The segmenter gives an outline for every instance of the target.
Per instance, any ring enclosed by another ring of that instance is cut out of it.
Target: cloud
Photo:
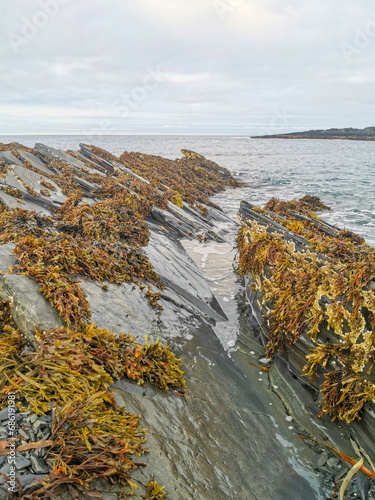
[[[375,9],[370,1],[355,3],[350,0],[339,0],[307,2],[303,0],[176,0],[110,0],[17,0],[4,6],[0,23],[0,134],[61,132],[134,133],[145,130],[151,133],[181,133],[181,129],[197,133],[214,133],[254,134],[277,126],[279,131],[329,126],[372,126],[372,103],[375,69],[372,63],[375,52]]]

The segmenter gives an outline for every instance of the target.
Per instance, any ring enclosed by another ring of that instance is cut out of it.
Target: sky
[[[358,127],[375,126],[375,5],[373,0],[67,0],[17,0],[3,2],[0,23],[0,134],[158,134],[257,135],[337,127]]]

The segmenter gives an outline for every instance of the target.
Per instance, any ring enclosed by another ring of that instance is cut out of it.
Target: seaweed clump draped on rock
[[[119,285],[126,282],[143,289],[151,307],[161,308],[158,302],[163,285],[142,248],[148,243],[149,232],[146,220],[153,206],[166,209],[170,199],[182,205],[180,194],[144,182],[119,171],[112,175],[95,174],[87,168],[84,179],[95,186],[88,199],[71,165],[52,158],[46,166],[51,171],[41,185],[50,192],[56,192],[57,185],[67,197],[65,203],[47,216],[20,208],[9,209],[0,205],[0,244],[14,242],[16,261],[10,272],[25,275],[33,279],[53,307],[57,309],[65,325],[46,331],[35,330],[34,341],[27,340],[12,319],[12,303],[0,303],[0,408],[6,408],[9,393],[14,394],[18,410],[40,415],[53,414],[52,435],[47,439],[17,445],[16,451],[22,453],[31,449],[46,449],[46,461],[51,472],[46,478],[25,493],[20,484],[15,498],[49,498],[67,489],[75,499],[80,492],[98,497],[92,484],[93,479],[102,478],[125,485],[128,496],[137,486],[129,474],[142,464],[139,457],[145,453],[146,431],[139,425],[140,416],[130,414],[116,403],[109,385],[125,376],[140,384],[150,383],[159,388],[184,395],[186,386],[180,362],[167,346],[146,340],[144,347],[137,343],[133,336],[122,334],[116,335],[91,323],[90,306],[79,279],[95,280],[106,287],[105,282]],[[150,498],[164,498],[166,492],[154,480],[146,486]],[[39,156],[32,150],[13,144],[0,147],[2,151],[10,152],[21,161],[19,150]],[[31,163],[23,159],[24,168],[40,173]],[[213,191],[221,189],[226,183],[218,178]],[[21,185],[30,195],[37,196],[29,186]],[[20,192],[14,191],[9,195],[20,198]],[[6,455],[9,449],[0,449],[0,455]],[[112,154],[100,154],[112,161]],[[208,169],[207,180],[213,179]],[[197,201],[207,200],[202,194]]]
[[[143,190],[147,189],[149,198],[151,194],[154,201],[158,197],[171,202],[181,208],[185,201],[198,210],[204,215],[207,215],[207,206],[218,207],[210,201],[209,197],[229,187],[239,187],[243,185],[233,178],[228,170],[222,167],[198,154],[188,150],[181,150],[184,156],[182,159],[172,160],[157,156],[125,152],[118,158],[114,155],[100,148],[93,146],[83,145],[90,153],[112,165],[118,170],[118,166],[123,166],[139,176],[147,180],[149,184],[140,184],[134,180],[129,183],[129,178],[120,173],[118,178],[130,188],[141,194]]]
[[[130,414],[123,408],[117,405],[109,388],[113,381],[125,376],[142,384],[147,381],[162,389],[175,389],[184,392],[185,384],[179,361],[171,351],[157,342],[140,346],[131,335],[116,335],[104,329],[99,329],[92,324],[77,332],[62,327],[42,332],[36,331],[37,349],[33,348],[11,324],[9,304],[2,303],[0,320],[2,328],[0,339],[1,364],[0,369],[0,408],[7,407],[9,391],[14,395],[20,412],[30,410],[37,415],[45,414],[52,409],[53,423],[50,439],[17,446],[16,452],[43,448],[47,450],[46,462],[52,472],[35,487],[33,492],[26,496],[20,488],[20,498],[49,498],[67,488],[75,498],[78,491],[95,497],[90,484],[94,478],[107,478],[133,490],[138,486],[130,479],[130,472],[143,465],[138,458],[148,450],[144,447],[147,432],[139,425],[140,416]],[[3,456],[7,451],[0,451]]]
[[[143,248],[149,241],[148,219],[154,210],[168,210],[171,201],[181,208],[186,199],[202,211],[208,210],[200,203],[208,203],[208,196],[237,183],[226,170],[194,153],[186,152],[184,159],[173,162],[146,155],[131,164],[99,148],[81,145],[84,156],[71,152],[65,153],[37,144],[35,150],[13,143],[8,145],[0,144],[0,174],[4,182],[0,187],[4,202],[0,207],[0,244],[14,243],[16,260],[9,272],[28,276],[36,282],[49,302],[59,313],[63,325],[44,331],[26,332],[13,318],[17,318],[17,307],[13,310],[11,302],[0,302],[0,408],[6,409],[9,394],[13,395],[18,410],[53,418],[50,436],[23,442],[16,440],[16,452],[23,453],[33,450],[43,450],[50,473],[45,479],[23,488],[20,483],[12,498],[33,499],[52,498],[67,489],[75,499],[82,493],[98,498],[102,495],[94,490],[93,479],[104,479],[124,485],[126,496],[133,496],[137,484],[131,478],[131,472],[144,465],[139,458],[145,453],[146,431],[140,425],[140,416],[130,414],[116,403],[109,385],[125,376],[139,384],[149,383],[161,389],[185,395],[186,386],[180,362],[167,346],[145,339],[145,345],[138,344],[133,336],[121,333],[117,335],[92,323],[90,305],[79,280],[85,279],[99,282],[106,291],[110,284],[119,285],[127,283],[142,290],[150,306],[161,312],[160,299],[164,287]],[[167,493],[153,479],[144,486],[148,498],[163,499]],[[0,447],[0,456],[8,455],[9,449],[5,440]],[[22,207],[38,206],[47,216]],[[155,175],[155,165],[165,166]],[[11,189],[7,182],[11,182],[20,187]]]
[[[67,323],[76,326],[90,321],[90,309],[83,290],[73,275],[102,282],[107,281],[119,284],[126,282],[137,284],[142,287],[145,281],[160,289],[164,288],[141,247],[148,243],[148,229],[145,221],[144,204],[142,199],[132,197],[126,190],[114,192],[110,179],[104,178],[98,191],[102,199],[91,204],[82,201],[83,193],[77,190],[73,191],[62,206],[49,218],[20,208],[7,210],[3,206],[0,215],[0,243],[15,242],[15,252],[18,256],[15,270],[32,278],[41,286],[41,290]],[[154,297],[148,294],[149,301],[152,306],[161,309]]]
[[[130,153],[126,152],[121,155],[120,160],[124,165],[135,173],[144,177],[151,181],[152,185],[159,189],[173,202],[182,208],[184,200],[205,214],[207,210],[202,204],[216,206],[211,203],[208,197],[223,190],[227,187],[238,187],[242,185],[232,177],[227,170],[208,160],[200,155],[187,150],[182,150],[184,158],[174,161],[157,156],[143,155],[139,153]]]
[[[349,423],[355,419],[360,419],[360,412],[367,401],[375,402],[375,386],[372,371],[375,360],[375,287],[375,249],[368,246],[362,238],[347,230],[341,231],[320,221],[316,215],[317,211],[328,208],[316,197],[307,196],[299,200],[286,202],[275,199],[269,201],[262,212],[272,220],[285,227],[286,231],[271,229],[254,221],[243,224],[238,234],[239,264],[239,275],[251,274],[253,289],[261,293],[261,301],[265,311],[264,320],[268,330],[266,352],[269,358],[297,342],[301,335],[307,335],[316,346],[306,358],[305,374],[309,376],[312,382],[316,376],[321,380],[322,412]],[[289,230],[305,239],[294,239],[288,236]],[[295,241],[300,243],[297,251]]]

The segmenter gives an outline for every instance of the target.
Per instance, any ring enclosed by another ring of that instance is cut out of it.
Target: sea
[[[32,136],[0,136],[0,142],[6,143],[15,141],[32,148],[36,143],[41,143],[64,150],[77,150],[80,143],[93,144],[107,150],[116,155],[120,155],[125,151],[157,155],[172,159],[181,157],[181,149],[190,149],[214,161],[229,170],[247,186],[240,189],[229,189],[215,196],[215,200],[230,216],[235,218],[241,201],[246,200],[261,207],[271,197],[287,200],[300,197],[307,194],[319,196],[332,210],[322,213],[321,217],[331,224],[354,231],[364,237],[369,245],[375,246],[375,141],[329,140],[302,139],[298,140],[270,139],[254,139],[244,136],[176,136],[116,135],[108,136],[66,135],[62,136],[54,135]]]

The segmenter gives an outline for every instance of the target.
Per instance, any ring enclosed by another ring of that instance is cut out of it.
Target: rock
[[[50,210],[47,208],[40,205],[39,203],[35,202],[35,199],[38,201],[38,199],[34,198],[27,194],[22,198],[17,198],[8,194],[1,190],[0,191],[0,201],[4,204],[7,209],[14,209],[21,208],[26,210],[35,211],[39,214],[46,215],[50,215]]]
[[[160,331],[156,323],[158,317],[156,311],[146,306],[145,302],[144,293],[138,288],[133,289],[132,285],[125,283],[121,285],[116,285],[108,284],[108,291],[104,291],[99,283],[81,279],[81,287],[85,292],[89,301],[92,312],[92,320],[101,328],[106,328],[113,329],[117,333],[122,332],[126,333],[139,332],[148,332],[148,334],[157,336]],[[142,309],[142,316],[138,313]]]
[[[36,421],[37,419],[38,421],[38,415],[32,414],[34,415],[32,415],[27,419],[31,422],[30,423],[34,424]]]
[[[333,469],[341,468],[341,465],[339,459],[335,458],[331,457],[333,458],[329,458],[326,463],[328,464],[326,465]]]
[[[39,420],[45,423],[51,423],[52,421],[52,415],[50,414],[46,414],[48,415],[43,415],[38,417]],[[34,422],[35,424],[35,421]]]
[[[215,221],[198,213],[187,204],[182,209],[170,203],[168,211],[155,210],[149,220],[150,242],[145,250],[165,286],[160,303],[164,309],[161,316],[147,304],[144,291],[127,283],[120,285],[108,284],[108,291],[103,291],[102,284],[80,280],[92,310],[92,319],[98,326],[135,335],[141,343],[146,335],[167,340],[173,350],[182,360],[189,390],[194,397],[188,399],[179,398],[171,391],[162,391],[148,384],[142,387],[126,378],[113,384],[116,400],[132,413],[142,415],[142,424],[149,432],[147,445],[152,453],[141,457],[150,467],[134,472],[134,479],[146,484],[152,472],[168,492],[170,500],[188,500],[195,498],[210,500],[233,498],[252,500],[261,499],[284,500],[291,497],[312,500],[324,497],[320,479],[312,473],[313,452],[285,422],[285,408],[265,383],[257,385],[252,377],[254,368],[249,366],[247,354],[240,351],[225,352],[215,330],[216,323],[227,323],[227,318],[213,295],[202,271],[189,256],[179,241],[179,237],[200,233],[213,239],[222,233]],[[0,277],[0,289],[5,296],[13,298],[15,320],[20,328],[31,337],[34,325],[44,329],[62,325],[62,321],[39,291],[39,287],[25,276],[8,275]],[[85,165],[52,148],[38,145],[36,149],[48,163],[55,159],[69,161],[78,176],[85,181]],[[35,473],[44,471],[46,449],[31,451],[28,459]],[[52,432],[42,417],[35,419],[29,415],[38,439],[48,439]],[[87,151],[90,160],[99,162],[101,170],[116,174],[114,166]],[[101,484],[100,489],[104,499],[113,500],[121,496],[109,490],[110,486]],[[27,474],[22,477],[22,483],[44,477]],[[187,151],[187,156],[203,162],[200,156]],[[218,213],[215,220],[223,220]]]
[[[204,277],[203,273],[199,270],[194,262],[187,254],[182,245],[159,233],[152,231],[150,236],[150,240],[146,248],[146,253],[155,270],[159,275],[163,284],[166,285],[167,290],[172,290],[178,296],[182,306],[184,298],[200,312],[215,320],[221,321],[227,319],[224,313],[218,303]]]
[[[356,491],[356,492],[358,496],[361,500],[368,500],[369,498],[369,492],[370,482],[369,477],[362,473],[363,472],[358,472],[355,477]]]
[[[34,455],[31,455],[30,457],[32,470],[37,474],[47,474],[49,473],[49,469],[45,462],[41,459]]]
[[[41,173],[42,174],[52,175],[56,173],[56,171],[51,169],[47,167],[45,163],[43,163],[41,159],[30,153],[22,150],[23,149],[18,149],[18,152],[21,157],[25,160],[29,161],[33,167],[38,169]],[[51,183],[55,185],[55,184],[51,179],[50,181]]]
[[[24,185],[30,182],[35,186],[37,185],[36,179],[41,177],[39,175],[20,166],[13,166],[14,173],[9,169],[6,175],[4,181],[7,186],[17,189],[22,195],[21,202],[21,207],[30,210],[34,210],[39,213],[49,215],[52,210],[57,207],[50,198],[42,196],[36,195],[29,192]],[[25,180],[23,183],[18,180],[17,177],[21,178],[25,176],[29,180]],[[17,202],[17,198],[11,197]],[[16,176],[17,172],[21,175]],[[26,205],[26,207],[22,206],[22,205]],[[25,171],[28,175],[26,176]]]
[[[46,208],[53,208],[55,202],[62,204],[66,200],[66,196],[62,192],[61,188],[54,182],[42,174],[37,174],[36,172],[28,170],[27,168],[20,166],[14,166],[13,169],[14,173],[33,189],[40,194],[41,200],[40,200]],[[50,190],[49,191],[52,196],[48,197],[44,196],[41,192],[41,190],[46,188],[40,182],[47,181],[55,187],[56,191]],[[39,200],[35,200],[36,204]]]
[[[6,408],[2,410],[0,412],[0,421],[8,420],[8,408]]]
[[[15,246],[13,243],[6,243],[8,244],[0,245],[0,272],[6,274],[9,270],[9,269],[15,265],[17,258],[13,253]]]
[[[3,151],[1,152],[0,153],[0,159],[3,160],[6,164],[11,165],[22,165],[22,161],[20,160],[14,155],[9,151]]]
[[[26,486],[24,490],[27,490],[39,484],[39,482],[45,479],[45,475],[26,474],[18,477],[19,480],[21,484],[21,486]]]
[[[86,180],[82,179],[81,178],[76,176],[74,179],[83,189],[85,191],[89,193],[89,192],[99,188],[100,186],[97,184],[91,183]]]
[[[45,458],[47,455],[47,448],[41,448],[39,449],[38,449],[34,451],[34,455],[36,455],[38,457]]]
[[[51,434],[51,432],[49,428],[44,429],[41,433],[41,438],[42,440],[46,440],[50,438]]]
[[[36,441],[36,437],[34,431],[31,426],[28,426],[26,430],[27,435],[28,435],[31,442],[32,442]]]
[[[41,417],[40,417],[35,420],[34,419],[33,426],[35,429],[39,429],[39,428],[44,426],[45,424],[45,423],[42,419],[41,421]]]
[[[63,322],[56,309],[52,308],[48,301],[39,290],[40,287],[31,279],[26,276],[16,275],[4,275],[0,277],[0,298],[7,300],[12,297],[13,302],[12,315],[18,327],[26,335],[29,340],[33,341],[34,337],[35,325],[42,331],[53,328],[57,326],[63,326]]]
[[[30,460],[26,458],[21,454],[17,453],[16,455],[15,462],[15,467],[20,470],[20,469],[24,469],[30,466],[31,464]]]
[[[25,441],[29,441],[30,440],[30,436],[26,433],[24,429],[20,428],[18,431],[19,434]]]
[[[277,352],[272,369],[282,372],[282,381],[276,385],[281,386],[281,396],[288,409],[293,407],[293,413],[297,414],[297,423],[312,435],[321,437],[320,441],[329,439],[334,447],[348,454],[352,454],[352,449],[347,445],[349,441],[342,438],[349,433],[345,425],[344,429],[331,422],[328,416],[324,415],[322,419],[312,419],[313,414],[317,415],[321,409],[316,403],[319,397],[319,393],[323,380],[323,372],[334,369],[329,361],[323,371],[319,366],[316,378],[312,380],[303,376],[306,358],[317,345],[304,331],[296,342],[282,353]],[[265,228],[268,235],[276,232],[283,237],[283,241],[292,243],[296,251],[304,253],[311,248],[311,243],[304,237],[286,229],[279,222],[286,219],[279,215],[257,211],[254,206],[247,202],[241,202],[239,216],[246,225],[251,226],[252,221]],[[375,435],[375,411],[373,402],[367,402],[361,416],[361,422],[355,421],[350,423],[350,434],[360,443],[364,450],[372,456],[375,451],[375,440],[367,437]],[[262,301],[262,291],[252,289],[254,281],[249,274],[245,279],[247,301],[251,304],[251,314],[255,319],[261,334],[262,343],[267,344],[269,336],[269,327],[262,319],[272,305]],[[322,235],[335,236],[339,235],[339,229],[328,224],[323,221],[309,218],[312,224]],[[319,325],[319,334],[325,342],[337,343],[337,337],[332,329],[324,322]],[[302,400],[309,400],[309,404],[298,405],[302,387],[305,394]],[[298,220],[306,220],[306,216],[293,212],[289,213]],[[326,259],[325,255],[318,254],[318,264],[322,266]],[[273,268],[265,266],[265,277],[269,278]],[[300,390],[295,386],[300,385]],[[285,389],[288,385],[291,389]],[[284,393],[288,395],[287,400]]]
[[[79,176],[85,175],[87,170],[90,174],[97,175],[102,175],[102,171],[98,171],[98,169],[94,166],[91,168],[82,161],[69,154],[57,149],[41,144],[36,144],[34,149],[40,153],[45,160],[56,160],[64,162],[69,164]]]
[[[11,467],[9,463],[10,462],[6,462],[4,466],[0,469],[0,473],[5,475],[5,477],[6,475],[7,477],[10,472],[10,467]]]

